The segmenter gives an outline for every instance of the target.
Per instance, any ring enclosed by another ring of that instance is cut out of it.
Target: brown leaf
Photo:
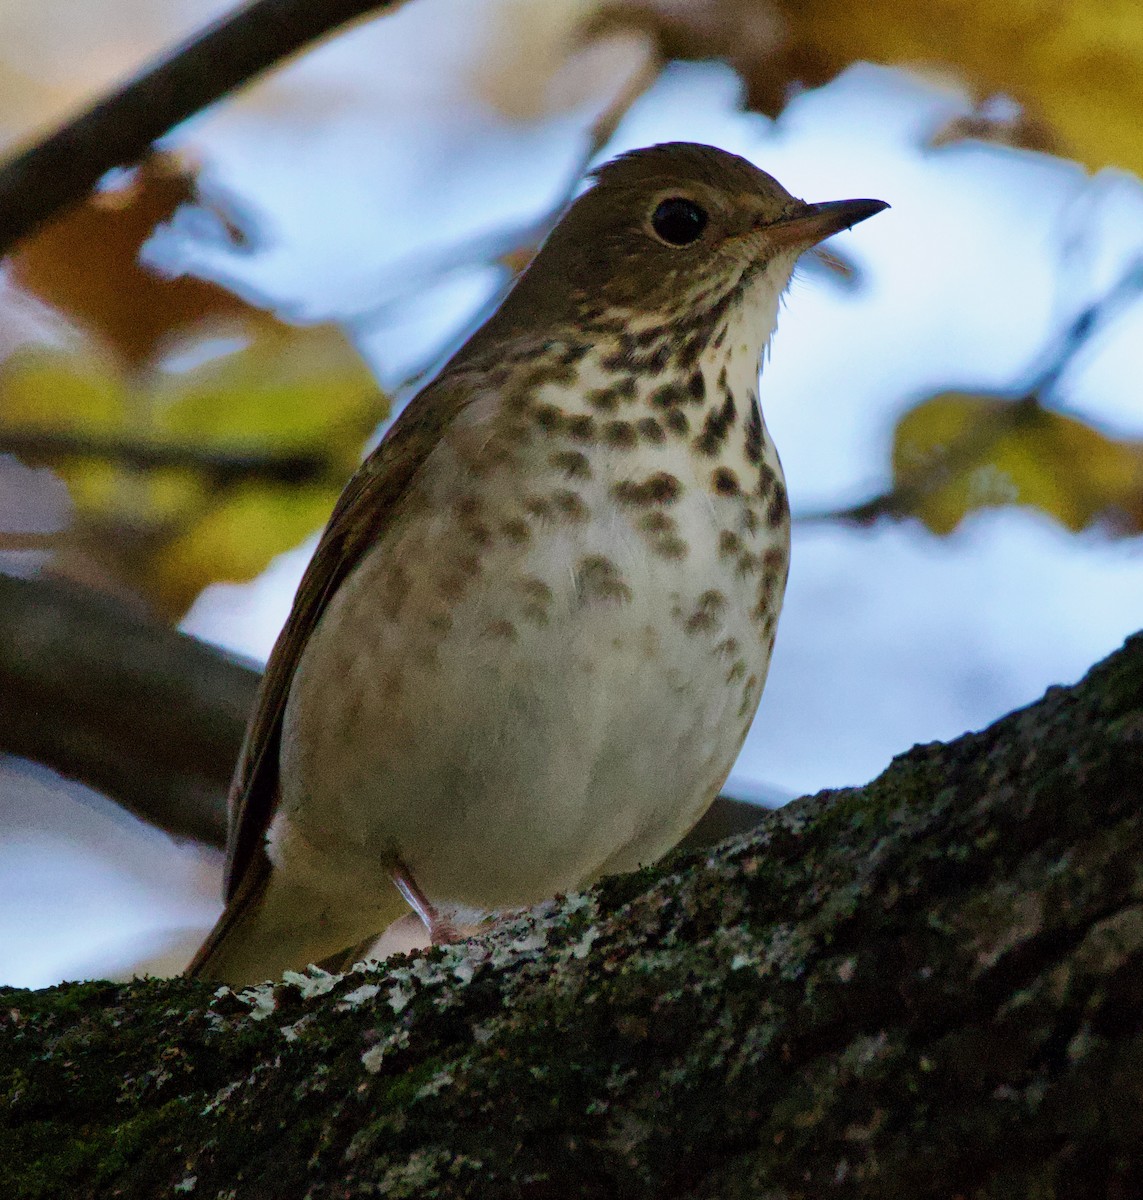
[[[816,86],[826,82],[838,69],[813,44],[798,36],[797,20],[783,10],[784,5],[763,0],[618,0],[602,5],[590,28],[601,31],[614,27],[639,29],[652,34],[663,57],[687,60],[722,58],[731,64],[747,83],[748,106],[774,117],[783,109],[794,86]]]
[[[52,570],[176,620],[206,585],[219,580],[246,580],[261,571],[273,556],[298,544],[324,522],[388,403],[342,330],[329,325],[296,329],[265,317],[244,346],[181,371],[155,370],[141,379],[126,379],[104,355],[42,349],[22,350],[0,365],[0,450],[7,444],[28,463],[50,465],[67,484],[76,518],[64,536],[53,541]],[[192,339],[185,348],[192,361],[204,348]]]
[[[1061,154],[1062,148],[1059,139],[1047,122],[1028,109],[1010,102],[1002,104],[993,98],[977,105],[970,113],[954,118],[938,128],[930,138],[929,143],[933,148],[951,145],[968,140],[984,141],[991,144],[1012,146],[1052,154]]]
[[[179,206],[195,200],[194,176],[183,160],[172,154],[154,154],[120,184],[98,192],[21,244],[10,260],[12,276],[19,285],[61,311],[111,349],[126,367],[137,370],[154,360],[172,335],[209,320],[259,316],[259,311],[219,285],[189,276],[167,278],[138,261],[140,250],[157,225],[170,219]]]

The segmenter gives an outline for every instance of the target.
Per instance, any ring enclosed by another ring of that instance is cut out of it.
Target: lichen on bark
[[[978,734],[910,750],[869,786],[822,793],[769,815],[753,833],[552,903],[472,942],[331,976],[314,971],[238,994],[173,979],[0,992],[0,1196],[129,1197],[688,1197],[1128,1197],[1143,1194],[1143,642],[1138,635],[1073,688],[1061,688]]]

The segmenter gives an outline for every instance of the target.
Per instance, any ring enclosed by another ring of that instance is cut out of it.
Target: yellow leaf
[[[326,521],[341,490],[340,482],[321,486],[267,488],[258,484],[245,484],[231,490],[223,502],[174,539],[150,562],[147,580],[148,594],[160,610],[174,617],[181,616],[207,584],[220,580],[248,580],[260,573],[274,556],[299,544]]]
[[[903,415],[895,429],[892,459],[895,492],[905,500],[905,507],[937,534],[948,534],[971,510],[1013,504],[1039,508],[1075,532],[1098,523],[1124,534],[1143,532],[1143,443],[1112,438],[1077,419],[1044,408],[1033,400],[997,394],[969,394],[949,392],[925,400]]]
[[[996,95],[1013,98],[1029,112],[1007,132],[1014,138],[1026,132],[1037,146],[1049,145],[1095,169],[1114,164],[1143,174],[1143,6],[1136,0],[1084,3],[1079,0],[864,0],[685,0],[600,0],[595,25],[627,24],[653,32],[666,57],[726,58],[746,82],[749,106],[776,117],[797,89],[822,85],[855,62],[866,61],[960,77],[978,100]]]
[[[172,440],[200,442],[206,434],[213,446],[242,448],[256,446],[264,450],[312,449],[325,454],[347,473],[355,467],[362,444],[386,410],[375,380],[337,326],[291,327],[267,320],[245,347],[183,372],[165,374],[156,379],[156,425]]]
[[[119,432],[127,418],[128,401],[122,382],[111,363],[98,354],[71,353],[43,348],[20,349],[0,365],[0,431],[6,428],[27,434],[65,432],[80,435],[104,435]],[[119,470],[109,463],[39,455],[26,450],[19,456],[30,465],[51,465],[68,484],[74,501],[79,509],[106,506],[117,493],[121,483]]]
[[[16,354],[0,368],[0,448],[13,447],[27,463],[54,466],[67,482],[76,507],[76,554],[62,568],[144,597],[162,614],[175,620],[211,581],[251,579],[277,554],[297,544],[323,523],[388,404],[361,359],[337,327],[292,328],[263,315],[247,329],[249,340],[239,350],[206,358],[211,344],[187,342],[183,354],[203,361],[188,370],[124,375],[98,353],[37,350]]]
[[[1055,134],[1063,150],[1094,169],[1113,164],[1143,173],[1143,127],[1138,116],[1143,109],[1143,7],[1135,0],[1108,0],[1095,4],[1049,0],[871,0],[856,5],[845,0],[783,0],[776,6],[788,23],[788,39],[802,47],[802,53],[832,75],[857,60],[913,67],[935,67],[956,72],[980,95],[1004,94],[1031,108]]]

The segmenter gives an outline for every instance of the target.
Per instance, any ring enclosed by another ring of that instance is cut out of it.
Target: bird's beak
[[[787,215],[764,226],[767,241],[780,246],[808,248],[839,232],[871,217],[889,207],[886,202],[872,199],[853,199],[812,204],[802,203]]]

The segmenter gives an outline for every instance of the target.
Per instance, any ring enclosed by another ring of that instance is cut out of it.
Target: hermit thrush
[[[709,147],[679,143],[636,151],[605,165],[563,218],[500,308],[414,400],[346,487],[299,588],[290,617],[271,655],[232,787],[227,908],[188,971],[240,985],[327,958],[374,936],[411,905],[440,938],[450,905],[490,910],[521,906],[657,859],[686,833],[714,799],[737,754],[763,690],[787,574],[790,523],[782,470],[757,402],[760,361],[799,253],[886,207],[875,199],[805,204],[744,159]]]

